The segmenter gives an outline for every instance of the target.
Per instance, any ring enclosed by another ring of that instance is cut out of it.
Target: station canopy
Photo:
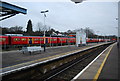
[[[16,15],[17,14],[22,13],[23,14],[27,14],[27,9],[23,8],[20,7],[6,2],[0,1],[0,18],[1,16],[0,21],[1,21],[5,19],[9,18]]]

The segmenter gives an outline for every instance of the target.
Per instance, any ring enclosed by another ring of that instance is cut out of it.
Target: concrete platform
[[[53,59],[64,56],[65,55],[78,52],[78,51],[82,51],[82,50],[91,48],[93,46],[97,46],[102,44],[106,44],[105,43],[102,43],[98,44],[90,44],[86,46],[81,47],[71,46],[70,45],[68,46],[59,47],[47,48],[46,52],[40,52],[42,53],[37,52],[39,53],[34,53],[30,55],[29,53],[24,54],[23,55],[21,51],[17,51],[5,52],[2,53],[2,68],[0,68],[0,72],[2,69],[2,73],[5,73],[6,72],[19,70],[27,67],[34,66],[36,64],[37,64],[48,61],[52,59]]]
[[[86,67],[77,75],[74,77],[72,81],[80,81],[78,80],[83,81],[119,81],[118,78],[118,55],[120,52],[118,50],[117,43],[115,43],[113,44],[106,49],[97,57]]]

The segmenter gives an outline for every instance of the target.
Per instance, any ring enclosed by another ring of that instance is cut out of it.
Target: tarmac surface
[[[112,79],[115,81],[119,80],[118,79],[118,71],[119,69],[118,64],[119,66],[118,61],[119,63],[118,58],[118,52],[120,55],[120,51],[119,53],[120,49],[119,51],[120,48],[118,49],[117,45],[114,45],[108,57],[108,59],[107,59],[105,64],[98,79]],[[99,81],[101,80],[97,80]]]
[[[27,62],[32,61],[39,59],[40,59],[52,56],[62,54],[60,53],[65,53],[77,50],[87,48],[85,47],[90,47],[94,45],[98,45],[96,44],[88,44],[90,45],[79,47],[74,46],[76,45],[69,46],[55,47],[51,48],[47,48],[46,51],[46,52],[41,51],[43,52],[39,53],[41,52],[35,52],[30,55],[31,54],[27,53],[23,54],[22,52],[18,50],[14,51],[10,51],[6,52],[8,51],[2,52],[2,68],[3,68],[19,64]]]
[[[74,77],[72,81],[80,81],[78,80],[85,81],[119,81],[120,79],[118,76],[119,76],[119,61],[118,59],[119,55],[117,54],[120,54],[120,48],[117,47],[117,43],[115,43],[113,44],[107,48],[100,54],[87,66],[77,75]]]

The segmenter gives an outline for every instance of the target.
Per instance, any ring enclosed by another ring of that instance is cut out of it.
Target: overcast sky
[[[118,24],[116,19],[118,16],[118,8],[117,2],[86,2],[88,1],[79,4],[75,4],[72,2],[22,2],[18,1],[20,2],[11,2],[11,3],[27,9],[27,13],[26,15],[20,14],[17,15],[8,19],[2,21],[2,26],[5,27],[10,27],[18,25],[19,26],[23,26],[23,29],[26,30],[27,23],[29,19],[31,19],[33,24],[33,29],[36,30],[37,28],[37,23],[39,22],[43,23],[43,14],[39,13],[42,11],[40,10],[47,10],[48,8],[49,12],[47,14],[46,20],[46,24],[50,26],[56,30],[61,31],[74,30],[80,28],[84,28],[89,27],[89,28],[94,30],[95,34],[98,30],[99,31],[98,34],[103,35],[117,35],[117,28],[116,28]]]

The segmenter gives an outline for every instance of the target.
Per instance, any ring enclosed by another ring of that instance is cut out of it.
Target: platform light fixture
[[[70,0],[73,2],[77,4],[77,3],[81,3],[85,0]]]
[[[46,10],[44,11],[42,11],[40,12],[44,14],[44,36],[43,34],[44,40],[44,53],[46,49],[45,50],[46,46],[46,42],[45,35],[45,21],[46,13],[50,11]]]

